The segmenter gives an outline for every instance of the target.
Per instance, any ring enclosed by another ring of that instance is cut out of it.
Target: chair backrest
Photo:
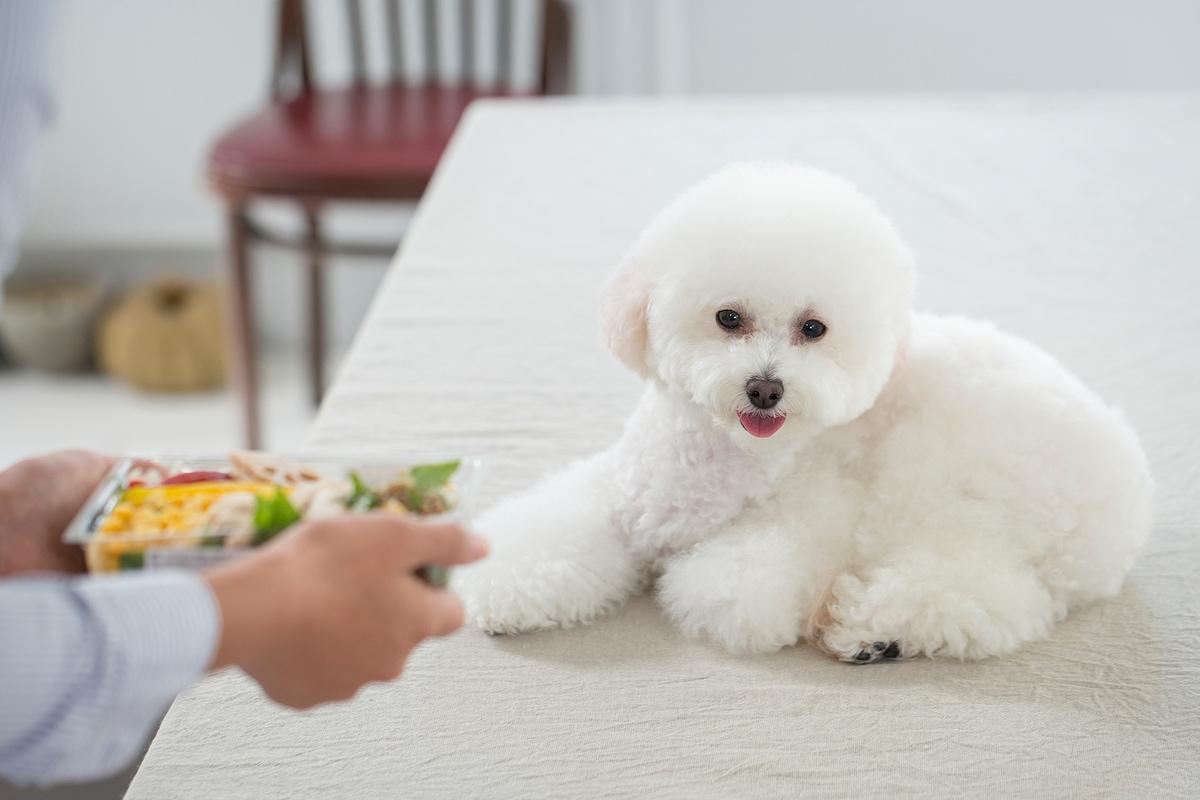
[[[533,94],[566,92],[569,87],[569,22],[564,0],[341,0],[351,65],[351,83],[394,82],[418,85],[468,86],[486,91]],[[279,0],[276,56],[272,78],[272,95],[280,99],[314,86],[310,15],[305,0]]]

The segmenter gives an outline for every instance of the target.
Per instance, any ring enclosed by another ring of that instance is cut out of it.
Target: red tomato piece
[[[232,480],[232,476],[227,473],[216,471],[199,471],[182,472],[171,476],[161,481],[160,485],[175,485],[202,482],[208,482]]]

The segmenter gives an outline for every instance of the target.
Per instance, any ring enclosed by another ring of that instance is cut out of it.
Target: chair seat
[[[483,91],[467,87],[386,85],[310,91],[286,101],[271,104],[238,124],[219,139],[210,154],[209,174],[224,192],[305,195],[324,197],[374,199],[419,197],[468,104],[481,97],[507,96],[503,92]]]

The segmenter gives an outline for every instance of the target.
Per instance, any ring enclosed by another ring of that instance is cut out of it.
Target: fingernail
[[[481,537],[473,534],[468,534],[468,552],[471,557],[476,559],[481,558],[487,555],[489,551],[489,546],[487,541]]]

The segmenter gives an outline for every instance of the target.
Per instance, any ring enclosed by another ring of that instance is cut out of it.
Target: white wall
[[[205,0],[201,2],[163,2],[159,0],[62,0],[53,76],[56,116],[42,143],[20,268],[93,270],[116,282],[158,272],[206,275],[219,274],[223,232],[220,204],[205,185],[204,165],[208,147],[222,129],[265,100],[274,20],[274,0]],[[259,253],[258,295],[272,301],[259,303],[261,327],[272,340],[290,340],[300,334],[302,315],[302,281],[293,255],[265,249]],[[352,335],[387,264],[357,260],[332,263],[331,339],[344,343]],[[333,217],[334,232],[384,241],[399,239],[412,210],[399,206],[349,207]],[[338,26],[340,3],[318,0],[313,6],[316,22],[326,33],[317,43],[319,62],[336,79],[348,74],[344,33]],[[286,209],[266,208],[268,218],[285,227],[295,219]]]
[[[266,99],[274,21],[274,0],[204,0],[200,2],[164,2],[160,0],[61,0],[54,83],[56,118],[44,139],[26,240],[30,247],[84,245],[211,246],[221,235],[219,205],[205,186],[203,167],[208,148],[222,130]],[[339,0],[311,1],[315,28],[323,34],[315,43],[321,75],[337,82],[350,74]],[[396,233],[404,226],[395,222],[382,225],[382,233]]]
[[[858,0],[782,3],[760,0],[705,0],[689,5],[688,26],[692,51],[687,70],[692,86],[708,91],[738,91],[751,84],[763,91],[968,91],[1125,90],[1200,89],[1200,4],[1194,0],[1014,0],[985,2],[956,0]]]
[[[723,93],[816,91],[821,92],[1200,90],[1200,2],[1193,0],[735,0],[584,0],[583,14],[594,36],[583,47],[584,86],[591,93],[676,92]]]
[[[263,97],[269,57],[262,45],[268,41],[271,4],[265,0],[207,0],[199,3],[146,0],[67,0],[61,3],[55,82],[56,118],[44,141],[27,240],[31,244],[209,244],[217,233],[216,205],[205,190],[202,169],[204,151],[218,128]]]
[[[981,2],[935,0],[574,0],[580,36],[576,46],[579,90],[593,94],[775,91],[1200,90],[1200,2],[1193,0],[1020,0]],[[189,258],[216,268],[221,237],[219,205],[205,188],[202,169],[207,146],[221,129],[265,97],[274,0],[206,0],[198,2],[151,0],[62,0],[57,63],[58,120],[45,139],[25,249],[35,258],[67,248],[103,251],[109,263],[130,248],[189,251]],[[299,285],[284,256],[274,256],[262,281],[279,299],[266,312],[268,330],[279,339],[294,335]],[[318,67],[335,78],[348,74],[339,0],[309,0],[319,32]],[[336,271],[341,320],[335,323],[336,338],[347,338],[368,300],[382,268],[378,265]],[[408,216],[404,209],[351,210],[335,219],[334,230],[398,238]],[[381,17],[374,0],[367,0],[373,20]]]
[[[582,34],[578,49],[580,88],[587,93],[655,92],[1200,89],[1200,2],[1185,0],[1025,0],[982,2],[941,0],[575,0]],[[28,237],[29,244],[98,243],[211,244],[220,231],[217,207],[203,185],[202,166],[206,147],[221,128],[265,97],[273,0],[205,0],[201,2],[163,2],[159,0],[63,0],[56,81],[59,117],[46,139]],[[336,78],[347,73],[337,0],[314,0],[320,69]]]

